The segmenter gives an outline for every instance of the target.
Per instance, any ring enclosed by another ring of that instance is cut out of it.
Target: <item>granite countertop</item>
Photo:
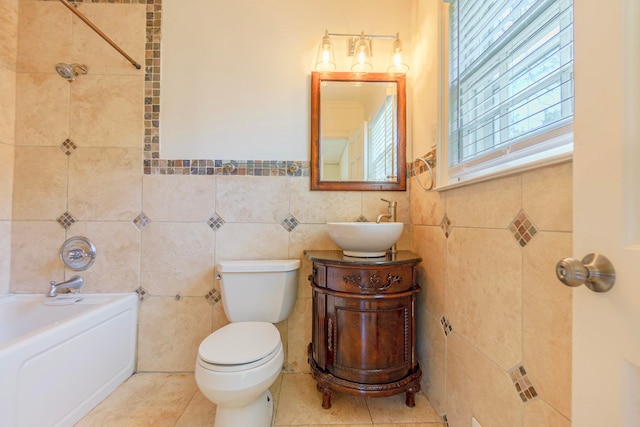
[[[393,265],[409,263],[420,262],[422,258],[410,251],[405,250],[401,250],[392,255],[388,253],[385,257],[364,258],[345,256],[342,250],[305,250],[304,255],[310,260],[314,262],[327,262],[340,265],[359,266]]]

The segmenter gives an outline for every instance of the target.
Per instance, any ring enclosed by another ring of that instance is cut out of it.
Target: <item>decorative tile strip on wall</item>
[[[526,214],[522,209],[511,224],[509,229],[514,237],[521,247],[525,247],[537,233],[538,231]]]
[[[221,297],[218,291],[214,288],[213,288],[205,295],[205,299],[213,306],[221,300]]]
[[[141,212],[133,221],[134,225],[141,231],[148,226],[151,222],[150,218],[143,212]]]
[[[448,336],[452,331],[452,327],[448,320],[445,316],[442,316],[442,318],[440,320],[445,336]]]
[[[448,238],[451,233],[451,221],[447,215],[445,214],[440,224],[440,226],[444,233],[446,238]]]
[[[141,302],[143,302],[149,296],[146,290],[140,286],[134,291],[138,294],[138,297]]]
[[[74,153],[77,148],[77,146],[73,141],[68,138],[60,144],[60,148],[63,152],[65,155],[69,156]]]
[[[56,219],[58,223],[63,229],[67,230],[77,221],[69,212],[65,212]]]
[[[289,232],[293,231],[299,224],[299,221],[292,215],[290,214],[282,220],[281,225],[283,228]]]
[[[222,227],[225,223],[225,222],[222,217],[221,218],[218,214],[214,213],[207,221],[207,225],[215,231]]]
[[[538,396],[537,392],[529,379],[526,371],[523,365],[520,365],[513,368],[508,372],[512,380],[517,391],[523,402],[526,402],[533,399]]]

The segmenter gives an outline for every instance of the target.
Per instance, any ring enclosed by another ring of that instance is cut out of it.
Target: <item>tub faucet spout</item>
[[[48,297],[56,297],[59,291],[65,289],[72,290],[76,290],[80,289],[83,285],[84,281],[82,277],[76,275],[70,279],[66,281],[59,283],[55,283],[55,281],[50,281],[50,287],[49,291],[45,294],[47,298]]]

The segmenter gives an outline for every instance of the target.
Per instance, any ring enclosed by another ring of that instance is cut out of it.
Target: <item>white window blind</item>
[[[387,96],[371,124],[370,129],[371,140],[370,141],[370,158],[371,160],[368,179],[379,181],[396,180],[396,174],[395,147],[397,143],[397,136],[395,132],[396,124],[396,96]]]
[[[449,64],[449,101],[448,162],[450,183],[523,157],[534,156],[542,152],[572,145],[571,125],[573,114],[573,13],[572,0],[453,0],[450,5]]]

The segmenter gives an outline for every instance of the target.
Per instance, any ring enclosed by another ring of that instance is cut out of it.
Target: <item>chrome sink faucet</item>
[[[397,202],[384,199],[380,199],[383,201],[388,203],[388,213],[386,214],[379,214],[376,220],[376,223],[380,223],[383,218],[387,218],[388,222],[396,222],[396,214]]]
[[[56,284],[54,280],[50,282],[50,287],[49,291],[44,295],[47,297],[57,297],[58,291],[66,289],[71,290],[76,290],[80,289],[83,285],[84,281],[82,277],[76,275],[70,279],[66,281]]]

